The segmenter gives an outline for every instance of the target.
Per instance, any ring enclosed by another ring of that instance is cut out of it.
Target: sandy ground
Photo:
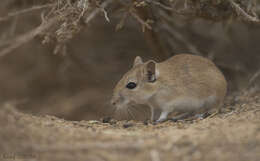
[[[136,121],[118,121],[106,118],[102,120],[94,121],[68,121],[51,116],[43,116],[39,117],[21,113],[9,104],[3,105],[0,110],[0,153],[1,160],[44,161],[65,161],[69,160],[90,161],[166,161],[174,160],[179,161],[212,161],[216,160],[241,161],[259,161],[260,155],[260,94],[251,96],[245,95],[230,98],[225,105],[226,108],[221,113],[203,120],[199,120],[176,122],[167,122],[155,125],[146,122]]]

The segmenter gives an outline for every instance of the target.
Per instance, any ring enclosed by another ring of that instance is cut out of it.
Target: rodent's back
[[[159,72],[159,76],[158,81],[159,81],[166,86],[171,86],[177,91],[175,91],[177,95],[187,95],[196,97],[201,98],[205,98],[213,94],[215,94],[217,98],[222,100],[226,93],[227,83],[223,75],[215,65],[213,62],[208,59],[198,56],[186,54],[181,54],[172,57],[165,61],[158,64]]]

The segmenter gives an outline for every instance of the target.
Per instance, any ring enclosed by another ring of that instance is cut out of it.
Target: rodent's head
[[[146,104],[149,99],[150,98],[156,93],[157,87],[157,78],[159,73],[158,72],[156,68],[157,63],[155,61],[151,60],[147,61],[148,62],[143,63],[141,57],[137,56],[134,61],[133,66],[122,78],[117,84],[114,90],[112,99],[111,100],[112,105],[116,106],[118,108],[122,108],[126,106],[130,103],[141,104]]]

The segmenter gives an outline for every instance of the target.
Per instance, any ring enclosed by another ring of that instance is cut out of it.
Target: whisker
[[[129,113],[133,120],[135,120],[135,118],[132,112],[128,107],[127,109],[128,113]]]
[[[137,118],[142,118],[143,116],[142,117],[142,112],[138,111],[136,108],[132,108],[132,109],[135,114],[137,120]]]
[[[130,109],[128,110],[133,114],[134,118],[135,121],[137,119],[136,114],[135,112]]]
[[[140,113],[137,109],[132,106],[131,109],[132,110],[134,110],[132,111],[136,113],[136,114]]]
[[[115,108],[113,114],[117,119],[121,119],[122,115],[122,111],[118,108]]]
[[[128,116],[132,117],[128,110],[128,107],[126,110],[128,117],[130,117]]]

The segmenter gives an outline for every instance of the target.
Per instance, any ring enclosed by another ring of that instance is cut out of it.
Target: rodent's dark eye
[[[130,89],[134,89],[137,85],[137,84],[133,82],[129,82],[126,86],[126,88]]]

